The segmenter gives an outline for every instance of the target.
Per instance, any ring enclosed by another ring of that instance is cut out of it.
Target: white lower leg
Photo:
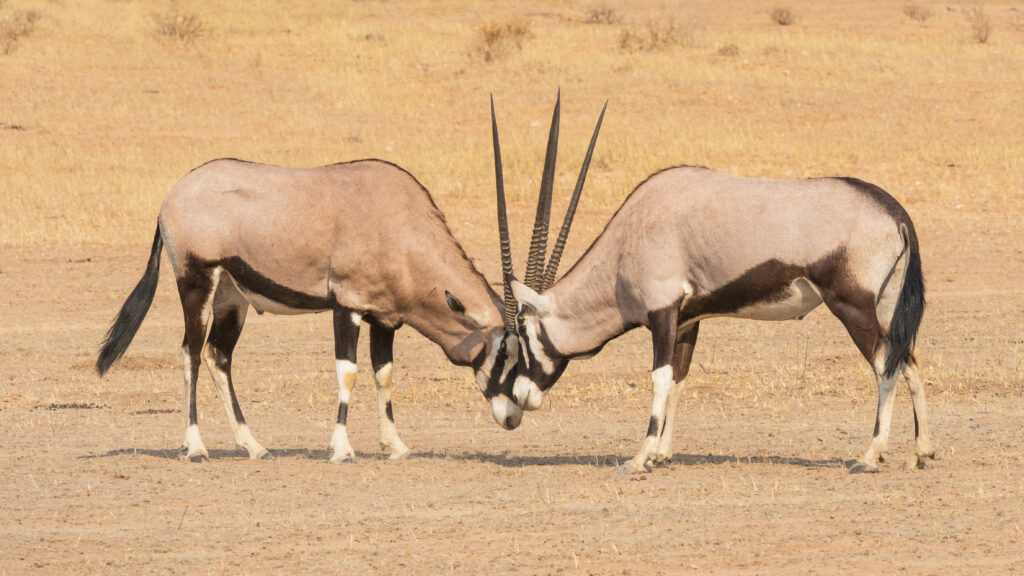
[[[381,445],[391,451],[390,459],[396,459],[403,458],[409,453],[409,449],[399,437],[396,428],[393,418],[393,411],[391,406],[392,384],[392,363],[387,363],[374,373],[375,381],[377,387],[380,421]]]
[[[923,384],[918,375],[916,365],[907,365],[904,369],[904,375],[907,381],[911,396],[914,411],[916,434],[916,455],[923,457],[934,457],[934,450],[930,441],[927,406]]]
[[[186,428],[185,437],[183,443],[186,450],[186,459],[202,458],[209,459],[209,455],[201,439],[198,426],[193,423]]]
[[[218,367],[211,347],[207,345],[204,349],[203,354],[204,359],[214,381],[218,396],[221,400],[234,435],[236,445],[247,450],[250,459],[259,459],[266,455],[267,451],[253,436],[246,423],[239,423],[235,415],[234,407],[231,398],[227,373]]]
[[[654,397],[652,405],[652,412],[647,435],[637,455],[616,470],[621,473],[634,473],[646,471],[646,464],[655,455],[659,440],[660,433],[663,429],[667,409],[666,405],[670,391],[674,385],[671,366],[664,366],[651,372],[654,391]]]
[[[875,468],[879,461],[883,460],[886,452],[891,423],[892,410],[894,405],[896,376],[889,378],[884,378],[879,370],[879,402],[877,416],[877,433],[873,438],[869,447],[862,460],[864,464]]]
[[[186,452],[186,459],[203,458],[209,459],[209,455],[202,441],[197,424],[190,423],[189,413],[192,402],[191,392],[192,362],[189,354],[187,348],[183,348],[183,359],[185,394],[185,399],[184,412],[186,425],[186,429],[182,444],[183,448]]]
[[[354,451],[351,446],[347,433],[347,419],[349,404],[356,377],[357,369],[355,364],[346,360],[336,360],[336,367],[339,389],[339,409],[337,422],[329,444],[329,449],[331,453],[330,462],[334,463],[348,461],[354,461]]]
[[[658,445],[655,457],[655,461],[660,463],[671,461],[672,455],[672,437],[674,426],[674,421],[679,401],[682,395],[684,389],[685,379],[674,384],[668,397],[666,418],[665,416],[665,422]]]

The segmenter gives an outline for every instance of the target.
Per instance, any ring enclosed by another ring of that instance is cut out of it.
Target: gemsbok
[[[510,247],[506,233],[501,239],[502,260],[508,262],[504,304],[468,258],[424,186],[401,167],[379,160],[363,160],[313,168],[289,168],[221,158],[194,169],[173,187],[162,204],[147,269],[105,336],[95,367],[101,377],[125,353],[155,297],[162,248],[168,253],[186,320],[183,344],[186,427],[184,442],[187,459],[209,458],[197,428],[196,387],[201,357],[206,362],[238,444],[255,460],[267,454],[246,425],[231,379],[231,359],[250,305],[259,313],[296,314],[332,311],[339,396],[337,418],[329,449],[331,463],[355,460],[347,432],[348,407],[356,376],[356,346],[362,321],[370,325],[370,354],[378,395],[382,444],[395,459],[410,453],[396,433],[391,397],[394,331],[407,324],[441,347],[452,364],[472,367],[478,387],[490,403],[495,421],[509,431],[520,424],[523,412],[510,398],[519,355],[511,288]],[[506,222],[499,153],[495,153],[500,218]],[[498,138],[492,100],[492,130]]]
[[[700,167],[681,166],[657,172],[636,187],[583,256],[561,279],[554,283],[561,237],[545,270],[550,187],[542,184],[528,269],[523,282],[513,281],[520,355],[512,397],[525,411],[540,408],[545,392],[559,379],[570,359],[596,354],[609,340],[642,325],[651,331],[653,343],[653,408],[640,453],[616,470],[621,473],[643,472],[649,465],[670,462],[673,423],[702,319],[720,316],[765,320],[801,319],[822,302],[841,321],[874,372],[880,392],[873,438],[867,451],[850,472],[875,472],[887,449],[896,380],[902,371],[910,389],[914,414],[916,447],[906,464],[923,468],[925,459],[935,457],[929,438],[925,392],[917,370],[914,344],[925,306],[918,238],[908,213],[893,197],[878,187],[854,178],[821,178],[785,180],[743,178]],[[563,229],[568,229],[580,193],[574,193]]]

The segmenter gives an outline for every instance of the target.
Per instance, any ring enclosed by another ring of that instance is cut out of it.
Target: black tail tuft
[[[912,361],[915,340],[925,308],[925,289],[916,234],[911,226],[908,231],[907,224],[901,224],[901,232],[905,240],[909,258],[904,281],[890,326],[889,337],[890,343],[884,369],[884,378],[891,378],[904,363]]]
[[[102,344],[95,367],[98,374],[102,377],[117,360],[124,354],[138,330],[152,303],[158,284],[160,257],[163,244],[158,225],[155,235],[149,261],[145,273],[127,299],[114,322],[108,331]]]

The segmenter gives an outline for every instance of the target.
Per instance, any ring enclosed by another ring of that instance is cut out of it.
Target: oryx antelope
[[[239,445],[254,459],[267,453],[246,426],[231,380],[231,359],[250,304],[259,313],[293,314],[333,311],[336,366],[339,393],[336,425],[329,446],[331,462],[351,460],[354,455],[346,429],[349,402],[356,376],[356,345],[362,321],[370,325],[370,355],[378,393],[382,444],[398,459],[409,451],[396,432],[391,400],[394,331],[406,323],[440,346],[453,364],[472,367],[479,388],[490,402],[494,419],[508,430],[520,425],[522,410],[509,399],[518,356],[517,337],[506,329],[500,299],[469,260],[425,188],[404,169],[381,160],[365,160],[307,169],[265,165],[225,158],[195,168],[172,188],[162,204],[148,266],[107,334],[95,367],[102,376],[127,349],[155,297],[162,248],[167,251],[184,311],[185,333],[182,349],[184,364],[187,458],[208,458],[197,424],[196,387],[201,357],[207,364]]]
[[[648,463],[670,462],[673,421],[693,353],[700,321],[718,315],[771,321],[801,318],[823,302],[842,323],[875,373],[880,394],[873,437],[867,452],[851,471],[875,471],[887,448],[896,379],[903,372],[911,393],[915,422],[916,447],[907,464],[918,467],[934,454],[929,439],[924,387],[917,373],[914,343],[925,305],[919,246],[914,227],[904,208],[881,188],[853,178],[782,180],[743,178],[700,167],[682,166],[654,173],[633,191],[588,250],[563,278],[552,284],[554,273],[536,275],[543,267],[550,188],[542,188],[530,259],[539,261],[521,283],[513,281],[520,354],[512,397],[526,411],[539,408],[544,394],[562,374],[570,359],[595,354],[609,341],[634,328],[646,326],[653,336],[653,407],[645,439],[638,454],[617,470],[625,473],[645,471]],[[567,226],[579,192],[572,198]]]

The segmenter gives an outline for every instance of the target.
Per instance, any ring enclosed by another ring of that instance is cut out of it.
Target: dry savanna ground
[[[988,574],[1021,572],[1024,558],[1023,234],[1024,198],[1024,6],[1014,2],[752,1],[483,3],[430,2],[0,1],[0,573],[491,573],[700,574],[839,573]],[[633,186],[655,169],[688,162],[757,177],[856,176],[886,188],[907,207],[920,235],[930,303],[918,341],[939,458],[923,470],[902,470],[914,428],[906,389],[899,389],[889,460],[878,475],[847,475],[847,468],[868,446],[876,400],[875,382],[838,322],[822,309],[800,322],[705,321],[676,428],[676,457],[670,467],[626,478],[612,470],[638,448],[648,421],[650,344],[644,329],[628,334],[590,360],[573,363],[542,408],[511,433],[496,428],[466,369],[450,366],[438,348],[407,328],[397,335],[396,418],[412,457],[393,463],[380,455],[373,383],[364,367],[348,421],[359,464],[333,467],[324,462],[336,400],[329,316],[251,316],[234,360],[236,381],[247,420],[274,457],[253,463],[237,450],[205,369],[199,388],[200,422],[212,460],[196,464],[181,461],[180,307],[166,267],[153,308],[126,357],[101,381],[91,370],[97,342],[144,267],[159,202],[167,189],[193,166],[223,156],[302,167],[366,157],[382,157],[406,167],[430,189],[468,253],[491,280],[499,278],[487,96],[494,93],[502,130],[515,249],[523,255],[552,101],[559,86],[563,96],[562,151],[555,213],[563,206],[599,108],[609,98],[608,112],[566,261],[580,255]]]

